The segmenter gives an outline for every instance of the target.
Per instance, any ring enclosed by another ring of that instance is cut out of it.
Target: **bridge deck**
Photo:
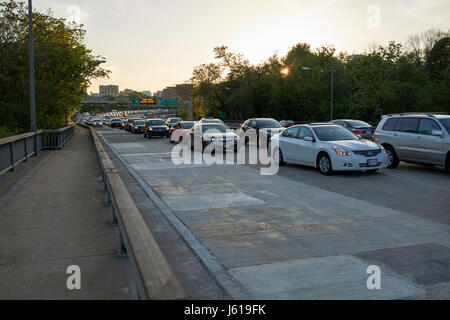
[[[106,205],[100,171],[89,131],[78,127],[74,136],[64,149],[57,151],[33,173],[32,170],[24,176],[33,174],[15,193],[7,192],[0,196],[0,204],[4,200],[0,210],[0,299],[129,299],[138,298],[131,277],[128,257],[119,257],[115,252],[118,246],[117,228],[109,224],[110,212]],[[81,290],[68,290],[66,283],[69,276],[65,271],[69,265],[78,265],[81,270]]]

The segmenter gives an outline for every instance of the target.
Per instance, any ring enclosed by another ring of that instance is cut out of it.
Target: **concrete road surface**
[[[327,177],[312,169],[300,166],[289,165],[281,168],[278,174],[273,176],[261,176],[258,166],[235,165],[175,165],[171,160],[170,153],[173,147],[166,138],[143,139],[143,135],[134,135],[117,129],[99,128],[99,132],[118,157],[127,167],[155,205],[180,233],[227,293],[233,298],[268,299],[390,299],[450,298],[450,203],[448,195],[450,188],[450,176],[439,169],[403,164],[396,170],[382,170],[378,173],[348,173]],[[379,270],[380,289],[368,289],[368,281],[373,281],[371,265]]]

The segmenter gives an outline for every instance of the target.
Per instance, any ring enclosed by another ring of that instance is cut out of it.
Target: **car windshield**
[[[222,133],[225,133],[227,131],[227,127],[224,125],[202,125],[202,132],[204,133],[209,130],[213,130],[218,131]]]
[[[351,125],[349,126],[356,127],[371,127],[371,125],[363,121],[357,120],[353,120],[351,121],[346,121]]]
[[[314,127],[313,129],[319,140],[324,141],[330,141],[351,140],[359,140],[356,136],[349,131],[339,126],[321,126],[319,127]]]
[[[450,134],[450,118],[445,118],[447,119],[440,119],[441,124],[443,125],[449,134]]]
[[[139,125],[145,125],[145,121],[143,120],[136,120],[134,123],[134,124]]]
[[[186,123],[181,123],[181,127],[184,129],[191,129],[193,127],[194,123],[195,122],[184,122]]]
[[[170,121],[171,125],[173,123],[175,123],[183,120],[179,118],[171,118]]]
[[[259,129],[260,128],[280,128],[282,127],[280,123],[278,121],[269,119],[267,120],[257,120]]]
[[[162,120],[148,120],[147,122],[149,126],[165,125],[165,122]]]
[[[202,121],[205,123],[219,123],[217,124],[223,123],[221,120],[215,119],[206,119]]]
[[[118,119],[112,119],[112,122],[119,122],[122,120]]]

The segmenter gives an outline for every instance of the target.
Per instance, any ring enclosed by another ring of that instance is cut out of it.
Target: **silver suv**
[[[373,137],[373,141],[383,146],[388,154],[388,168],[396,168],[400,161],[423,164],[444,166],[446,170],[450,170],[450,115],[432,114],[404,113],[406,114],[395,114],[383,116],[381,121],[377,127]]]

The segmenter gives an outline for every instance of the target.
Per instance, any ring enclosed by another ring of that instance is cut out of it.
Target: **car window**
[[[192,122],[184,122],[186,123],[181,123],[181,127],[185,129],[191,129],[194,125],[194,123]]]
[[[412,133],[416,133],[419,121],[419,118],[402,118],[398,123],[395,130],[401,132]]]
[[[291,138],[295,138],[297,137],[298,129],[300,128],[296,127],[294,128],[289,128],[283,131],[282,136],[284,137]]]
[[[450,118],[446,118],[448,119],[440,119],[441,124],[443,125],[449,134],[450,134]]]
[[[441,129],[437,122],[433,120],[429,119],[421,119],[420,121],[418,133],[421,134],[427,135],[431,135],[432,130],[441,130]]]
[[[164,125],[165,125],[165,122],[162,120],[148,120],[147,122],[148,126]]]
[[[201,128],[202,128],[202,132],[204,133],[209,130],[214,131],[220,132],[223,133],[227,132],[227,127],[224,125],[213,125],[203,124]]]
[[[280,123],[277,121],[272,119],[269,119],[265,120],[258,120],[257,123],[258,127],[261,128],[278,128],[282,127]]]
[[[389,120],[388,118],[382,128],[383,131],[394,131],[395,128],[397,124],[399,119],[397,118],[390,118]]]
[[[332,123],[334,123],[338,125],[345,126],[346,125],[345,122],[341,121],[332,121]]]
[[[348,121],[348,124],[353,127],[371,127],[371,125],[363,121],[357,120],[350,120],[352,121]]]
[[[306,137],[310,137],[314,139],[314,137],[312,131],[305,127],[301,127],[300,132],[299,130],[298,138],[303,140]]]
[[[324,141],[329,141],[352,140],[359,140],[355,135],[348,130],[336,125],[331,125],[329,126],[322,126],[314,127],[313,129],[315,133],[319,140]]]

